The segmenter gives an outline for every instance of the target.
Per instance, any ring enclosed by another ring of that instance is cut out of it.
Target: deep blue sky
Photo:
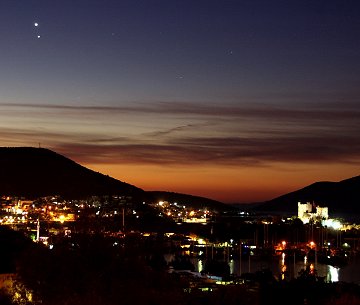
[[[207,0],[119,1],[51,1],[0,1],[0,144],[6,146],[35,145],[39,142],[93,168],[148,189],[166,189],[208,195],[226,201],[241,201],[265,199],[318,179],[340,179],[359,173],[360,123],[360,1],[213,1]],[[273,177],[271,182],[266,183],[261,177]]]

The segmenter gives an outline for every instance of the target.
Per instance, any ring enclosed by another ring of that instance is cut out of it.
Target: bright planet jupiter
[[[164,190],[189,193],[229,202],[247,202],[269,199],[319,180],[339,180],[359,175],[360,149],[360,1],[201,1],[135,1],[131,0],[119,1],[32,1],[13,1],[0,2],[0,144],[6,146],[41,146],[57,151],[90,168],[148,190]]]

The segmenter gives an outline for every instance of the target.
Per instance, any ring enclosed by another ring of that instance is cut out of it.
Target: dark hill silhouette
[[[0,194],[5,195],[15,195],[29,197],[31,198],[52,195],[60,195],[66,198],[80,198],[92,195],[106,195],[110,194],[136,196],[142,195],[144,191],[134,186],[88,169],[65,157],[50,150],[41,148],[19,147],[21,148],[0,148]]]
[[[329,206],[329,214],[333,215],[336,214],[360,214],[360,176],[355,177],[337,182],[317,182],[299,190],[286,194],[261,204],[257,204],[253,209],[256,211],[277,212],[288,212],[296,215],[297,211],[297,202],[301,201],[302,203],[309,202],[314,202],[321,206]]]
[[[86,168],[75,162],[53,151],[43,148],[21,147],[12,148],[0,147],[0,195],[10,195],[21,196],[29,198],[36,198],[51,195],[59,195],[69,199],[84,198],[94,195],[119,195],[132,196],[134,200],[151,202],[158,200],[176,201],[196,207],[204,206],[221,210],[227,209],[227,205],[210,199],[183,194],[164,192],[146,192],[141,189],[134,186]]]
[[[235,209],[230,205],[227,205],[218,201],[202,197],[184,194],[179,193],[169,192],[152,191],[147,193],[149,198],[153,201],[160,201],[177,202],[186,205],[188,204],[195,209],[200,209],[207,208],[213,210],[223,211],[227,210],[231,210]]]

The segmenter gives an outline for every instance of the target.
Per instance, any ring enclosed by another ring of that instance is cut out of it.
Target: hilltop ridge
[[[297,210],[297,202],[314,202],[321,206],[329,206],[329,213],[336,214],[360,214],[360,176],[356,176],[354,177],[337,182],[324,181],[320,182],[316,182],[303,188],[283,195],[253,207],[255,211],[280,212],[289,212],[296,216]]]
[[[136,196],[143,194],[143,190],[137,187],[91,170],[55,152],[48,149],[42,148],[22,147],[10,148],[0,147],[0,190],[1,194],[7,194],[31,197],[35,197],[51,195],[61,195],[65,197],[77,198],[90,195],[95,195],[118,194]]]
[[[220,210],[229,209],[229,206],[217,201],[206,198],[184,194],[160,191],[151,192],[147,192],[135,186],[89,169],[64,156],[46,148],[22,147],[0,147],[0,195],[8,195],[21,196],[29,198],[34,198],[52,195],[59,195],[65,198],[75,199],[88,197],[95,195],[112,195],[131,196],[134,200],[141,201],[156,201],[160,200],[177,201],[182,202],[197,207],[202,207],[215,208]]]

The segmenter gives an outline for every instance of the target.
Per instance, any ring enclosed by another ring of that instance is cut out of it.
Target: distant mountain
[[[202,197],[184,194],[171,192],[156,191],[147,192],[149,198],[156,202],[157,201],[162,201],[175,202],[180,203],[184,205],[191,205],[192,208],[199,209],[207,208],[209,209],[222,211],[227,210],[231,210],[235,209],[230,205],[227,205],[218,201]]]
[[[94,195],[106,195],[111,194],[135,196],[140,196],[145,192],[134,186],[86,168],[67,158],[48,149],[23,147],[17,148],[6,148],[0,147],[0,195],[18,195],[32,198],[50,195],[59,195],[70,198],[79,198]]]
[[[296,215],[297,213],[297,202],[314,202],[319,205],[329,207],[329,215],[352,214],[360,214],[360,176],[355,177],[337,182],[317,182],[299,190],[286,194],[261,204],[257,204],[253,207],[253,211],[279,212],[287,212]]]

